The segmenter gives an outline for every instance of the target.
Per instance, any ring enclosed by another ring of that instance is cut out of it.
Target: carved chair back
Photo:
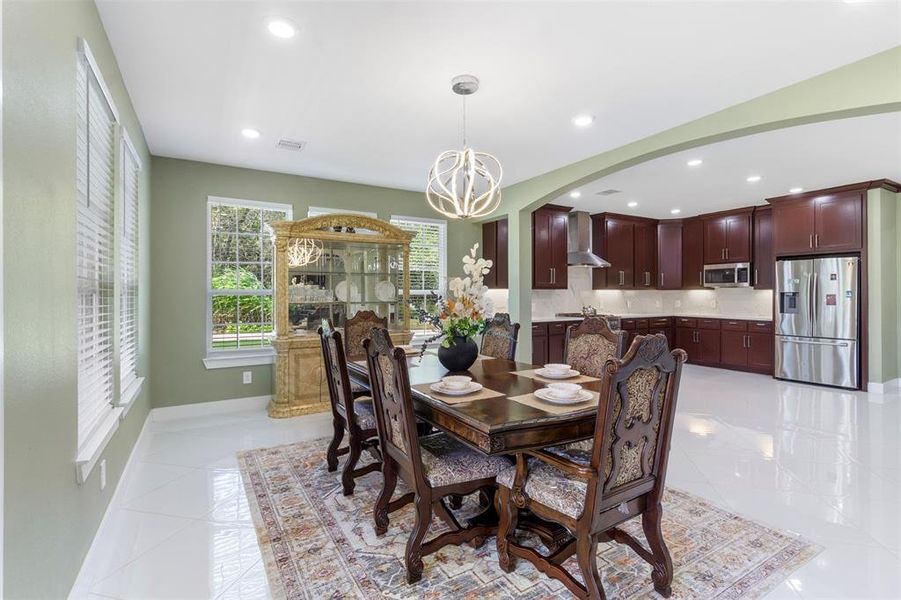
[[[487,327],[482,336],[480,354],[491,357],[510,360],[514,359],[520,326],[520,323],[512,323],[508,313],[497,313],[489,322]]]
[[[595,520],[606,510],[618,506],[622,520],[641,513],[640,503],[631,502],[650,493],[658,500],[663,491],[673,423],[682,366],[687,354],[681,349],[670,351],[664,334],[637,336],[622,360],[610,359],[605,365],[601,386],[599,408],[592,451],[591,465],[595,474],[589,483],[585,514],[592,514]]]
[[[384,455],[390,456],[394,460],[408,485],[419,485],[425,483],[411,393],[406,355],[403,349],[394,347],[387,329],[375,327],[364,342],[380,446]]]
[[[370,335],[370,331],[376,327],[383,328],[387,328],[388,323],[387,318],[378,317],[373,311],[367,310],[361,310],[350,318],[346,320],[344,327],[345,349],[346,356],[352,360],[361,359],[367,355],[362,342]]]
[[[570,364],[572,368],[584,374],[596,377],[601,377],[606,361],[612,358],[621,358],[625,352],[626,348],[627,332],[611,330],[606,319],[599,317],[587,317],[578,325],[568,327],[566,333],[564,362]]]
[[[331,321],[323,318],[321,326],[318,330],[322,348],[324,365],[328,390],[334,416],[341,416],[346,420],[350,419],[349,415],[353,415],[353,396],[349,379],[345,354],[341,334],[333,328]]]

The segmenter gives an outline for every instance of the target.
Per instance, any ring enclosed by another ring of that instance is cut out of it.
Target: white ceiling
[[[799,126],[740,138],[662,157],[610,175],[578,188],[581,195],[577,200],[565,195],[553,202],[594,213],[605,211],[659,218],[684,217],[721,210],[765,203],[765,198],[788,195],[791,188],[798,187],[811,190],[883,178],[901,181],[901,113],[892,113]],[[687,161],[701,158],[703,165],[689,168]],[[760,175],[760,181],[751,184],[745,180],[751,175]],[[621,193],[603,196],[599,191],[618,189]],[[634,209],[626,206],[631,200],[639,203]],[[679,215],[670,214],[673,207],[682,210]]]
[[[495,154],[505,167],[503,186],[523,180],[901,44],[901,3],[891,2],[554,2],[286,2],[98,0],[98,8],[153,154],[422,191],[432,159],[441,151],[460,145],[460,100],[449,91],[452,76],[471,72],[482,79],[482,89],[469,102],[469,141],[477,149]],[[300,34],[289,41],[273,38],[265,28],[270,16],[288,17],[300,25]],[[301,154],[274,149],[281,136],[307,141],[308,147]],[[583,130],[572,126],[571,117],[586,112],[597,116],[594,125]],[[263,135],[252,142],[238,133],[245,127],[257,128]]]

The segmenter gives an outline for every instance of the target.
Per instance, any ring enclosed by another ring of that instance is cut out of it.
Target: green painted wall
[[[868,190],[868,224],[869,338],[869,382],[881,383],[901,377],[901,349],[899,345],[901,338],[901,302],[901,278],[898,273],[901,262],[901,242],[898,237],[901,229],[901,195],[880,188]]]
[[[174,159],[153,157],[153,194],[154,222],[151,245],[153,287],[151,302],[154,333],[151,376],[154,382],[154,406],[168,406],[272,394],[272,365],[207,370],[202,363],[205,353],[206,275],[206,203],[209,195],[291,204],[295,219],[306,217],[308,206],[329,207],[375,212],[384,220],[393,214],[434,218],[438,216],[427,204],[423,193],[419,193]],[[480,225],[458,221],[448,221],[448,276],[461,274],[461,257],[481,235]],[[253,370],[253,384],[242,385],[243,370]]]
[[[97,467],[83,486],[76,483],[76,381],[77,363],[76,292],[75,97],[77,37],[86,38],[112,94],[122,120],[145,165],[140,187],[140,247],[141,273],[139,370],[147,373],[150,336],[148,304],[149,292],[149,153],[93,1],[23,2],[3,1],[3,118],[5,343],[5,481],[4,596],[8,598],[62,598],[69,591],[150,407],[148,385],[103,453],[108,465],[108,487],[101,493]]]

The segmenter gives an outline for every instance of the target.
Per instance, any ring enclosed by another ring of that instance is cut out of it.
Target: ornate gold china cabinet
[[[313,217],[297,221],[273,222],[275,253],[275,334],[272,344],[276,352],[275,371],[275,392],[267,410],[271,417],[281,418],[329,410],[329,401],[319,338],[316,332],[323,318],[330,318],[337,329],[341,329],[347,319],[361,310],[370,310],[388,319],[388,327],[396,344],[407,344],[411,340],[409,307],[409,246],[414,235],[383,221],[359,215],[336,214]]]

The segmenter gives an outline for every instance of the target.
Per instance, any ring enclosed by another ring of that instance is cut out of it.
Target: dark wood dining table
[[[510,454],[525,450],[538,449],[589,438],[593,435],[597,412],[596,406],[564,414],[554,414],[509,398],[529,394],[545,386],[544,382],[515,373],[540,367],[508,360],[480,357],[468,371],[453,374],[471,376],[474,381],[502,395],[464,402],[446,403],[433,393],[416,388],[420,385],[438,382],[449,373],[440,363],[435,353],[427,352],[420,356],[408,358],[409,372],[414,407],[417,417],[441,430],[452,434],[469,445],[489,455]],[[351,379],[366,386],[370,382],[365,361],[348,361],[348,371]],[[599,391],[600,380],[581,383],[586,390]]]

